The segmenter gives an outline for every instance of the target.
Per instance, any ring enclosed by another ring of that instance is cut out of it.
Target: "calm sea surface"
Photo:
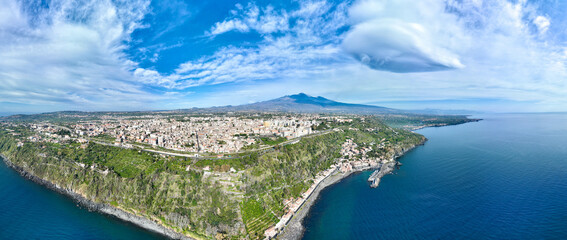
[[[505,115],[480,116],[484,121],[449,127],[423,129],[418,131],[430,140],[423,146],[419,147],[399,159],[404,165],[392,175],[384,176],[378,189],[372,189],[366,181],[371,172],[365,172],[353,175],[322,191],[319,199],[304,222],[307,229],[303,239],[567,239],[567,114],[509,114]]]
[[[7,166],[0,159],[0,239],[109,239],[159,239],[163,237],[152,232],[146,231],[131,224],[79,207],[70,199],[24,178]]]
[[[567,239],[567,114],[539,114],[535,115],[506,115],[482,116],[484,121],[456,126],[423,129],[418,132],[430,139],[425,145],[417,148],[400,159],[404,165],[392,175],[385,176],[377,189],[371,189],[366,181],[371,172],[356,174],[322,191],[320,200],[314,205],[309,217],[304,221],[307,228],[304,239]],[[138,228],[131,224],[78,207],[72,200],[23,178],[0,162],[0,239],[158,239],[162,236]]]

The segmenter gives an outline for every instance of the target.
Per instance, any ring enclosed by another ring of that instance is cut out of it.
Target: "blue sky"
[[[244,104],[301,92],[345,102],[373,104],[406,109],[435,108],[505,112],[516,111],[563,111],[567,110],[567,10],[567,1],[446,0],[260,1],[207,1],[85,0],[29,1],[3,0],[0,6],[0,112],[40,112],[64,110],[155,110]]]

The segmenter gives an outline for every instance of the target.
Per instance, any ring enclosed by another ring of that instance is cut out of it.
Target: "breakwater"
[[[399,159],[404,166],[383,177],[378,189],[368,189],[367,181],[372,172],[365,172],[353,175],[321,192],[320,201],[313,205],[308,216],[304,222],[306,230],[302,240],[327,239],[540,239],[567,239],[567,229],[564,221],[567,217],[567,162],[565,158],[567,154],[567,114],[504,114],[483,116],[484,121],[449,127],[423,129],[418,131],[429,139],[426,145],[409,152]]]
[[[421,142],[415,145],[398,150],[394,154],[390,159],[390,160],[377,166],[372,167],[368,166],[366,167],[354,168],[350,171],[342,173],[338,171],[326,178],[317,186],[309,197],[305,201],[301,208],[296,212],[280,234],[277,237],[277,239],[288,240],[294,240],[301,239],[305,231],[304,219],[309,216],[311,207],[318,201],[322,190],[337,183],[355,173],[375,169],[375,173],[377,173],[372,180],[379,182],[380,178],[385,175],[392,172],[397,163],[398,157],[402,156],[409,151],[424,144],[427,140],[425,137]],[[391,166],[391,169],[385,167],[385,165]],[[381,170],[383,171],[380,177],[379,177],[378,177]]]
[[[397,158],[401,157],[402,156],[407,152],[413,149],[414,149],[417,145],[410,148],[402,149],[401,153],[396,153],[389,161],[381,163],[379,167],[372,173],[368,179],[368,180],[371,184],[371,187],[375,188],[379,186],[380,181],[382,177],[388,174],[392,173],[396,166],[400,166],[402,164],[398,162],[397,163]],[[423,145],[426,140],[425,138],[424,141],[419,144],[420,145]]]

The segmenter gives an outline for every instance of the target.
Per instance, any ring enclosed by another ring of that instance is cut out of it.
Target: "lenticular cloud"
[[[353,26],[346,35],[342,43],[344,50],[363,63],[374,69],[378,70],[403,73],[408,72],[422,72],[447,70],[465,67],[456,55],[444,47],[445,42],[438,40],[450,38],[455,34],[450,27],[444,26],[449,23],[443,21],[443,6],[436,4],[427,7],[434,10],[424,11],[421,7],[409,8],[398,1],[386,1],[360,0],[350,10],[350,16]],[[429,12],[436,12],[439,14],[429,14]]]
[[[421,72],[446,70],[458,68],[464,67],[455,55],[444,49],[437,47],[429,41],[426,30],[418,24],[408,23],[397,20],[389,19],[387,20],[380,19],[362,23],[356,26],[348,33],[343,42],[343,48],[357,59],[363,63],[374,69],[379,70],[404,73],[407,72]]]

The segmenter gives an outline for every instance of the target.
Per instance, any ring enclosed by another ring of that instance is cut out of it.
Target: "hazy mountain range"
[[[233,106],[224,106],[204,108],[195,108],[172,110],[148,111],[151,112],[176,112],[199,113],[245,112],[279,112],[302,113],[323,113],[346,114],[358,114],[379,115],[396,114],[411,115],[415,114],[450,115],[457,115],[474,114],[475,112],[460,110],[441,110],[435,109],[413,110],[403,110],[384,107],[371,105],[344,103],[328,99],[320,96],[316,97],[310,96],[304,93],[289,95],[270,100],[248,104]],[[44,113],[39,115],[48,115],[68,113],[81,113],[81,111],[62,111],[60,112]],[[20,117],[28,116],[32,117],[35,114],[2,114],[4,116],[15,115],[11,118],[18,116]],[[148,112],[146,111],[131,111],[134,112]]]
[[[410,113],[407,111],[401,110],[377,106],[345,103],[334,101],[320,96],[315,97],[302,93],[293,95],[289,95],[274,99],[255,103],[235,106],[226,106],[206,108],[197,108],[185,109],[181,111],[198,112],[244,112],[248,111],[253,112],[284,112],[307,113],[340,113],[363,114],[383,114],[406,113]]]
[[[431,109],[409,110],[403,110],[379,106],[360,104],[343,103],[328,99],[320,96],[316,97],[310,96],[304,93],[289,95],[270,100],[248,104],[233,106],[225,106],[205,108],[199,108],[183,109],[180,111],[195,112],[283,112],[308,113],[332,113],[355,114],[422,114],[445,115],[452,115],[475,114],[480,112],[476,112],[465,110],[451,110]]]

